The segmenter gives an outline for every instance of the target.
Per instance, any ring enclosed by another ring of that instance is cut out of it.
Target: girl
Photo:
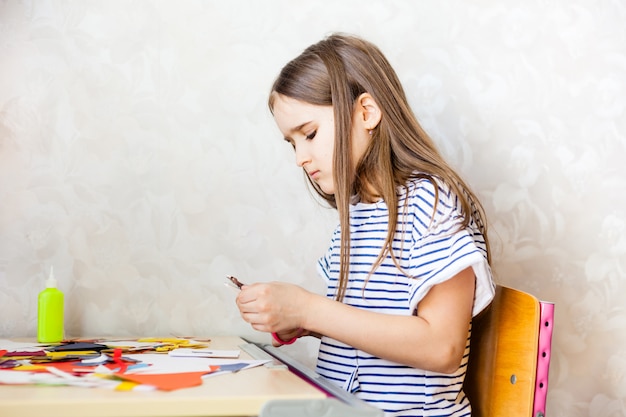
[[[432,141],[418,124],[395,72],[379,49],[367,41],[351,36],[333,35],[311,46],[283,68],[273,86],[268,103],[280,131],[295,151],[297,165],[302,167],[315,191],[339,212],[339,223],[327,252],[318,262],[318,271],[328,284],[326,298],[291,284],[275,282],[244,285],[236,301],[242,317],[257,330],[273,333],[274,345],[291,343],[303,335],[321,336],[317,372],[392,416],[470,416],[470,406],[462,390],[469,352],[470,319],[488,305],[494,295],[485,213],[473,192],[441,156]]]

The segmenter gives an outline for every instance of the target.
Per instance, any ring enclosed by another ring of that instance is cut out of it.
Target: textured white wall
[[[237,334],[263,340],[240,320],[233,302],[234,293],[222,285],[224,274],[232,273],[247,281],[274,279],[292,281],[320,291],[313,264],[326,247],[336,215],[312,201],[289,147],[281,139],[265,106],[268,89],[281,66],[311,43],[336,30],[362,35],[380,46],[397,69],[420,120],[483,199],[490,217],[497,280],[557,303],[548,410],[551,416],[626,416],[626,196],[626,7],[623,2],[606,0],[452,1],[168,1],[4,1],[0,2],[0,337],[35,335],[36,297],[52,264],[67,299],[67,330],[70,335],[192,335]]]

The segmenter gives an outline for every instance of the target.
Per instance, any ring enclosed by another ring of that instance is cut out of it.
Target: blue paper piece
[[[235,363],[233,364],[228,364],[220,365],[219,367],[219,371],[232,372],[236,372],[244,368],[250,364],[244,363]]]

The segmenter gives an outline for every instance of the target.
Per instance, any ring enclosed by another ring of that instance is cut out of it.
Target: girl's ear
[[[382,117],[382,113],[378,104],[369,93],[363,93],[357,98],[356,105],[355,114],[357,122],[361,123],[363,128],[367,130],[371,130],[377,127]]]

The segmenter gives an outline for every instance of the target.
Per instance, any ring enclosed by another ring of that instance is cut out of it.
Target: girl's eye
[[[316,135],[317,131],[313,131],[313,132],[307,135],[306,136],[306,140],[310,140],[314,139],[314,138]]]

